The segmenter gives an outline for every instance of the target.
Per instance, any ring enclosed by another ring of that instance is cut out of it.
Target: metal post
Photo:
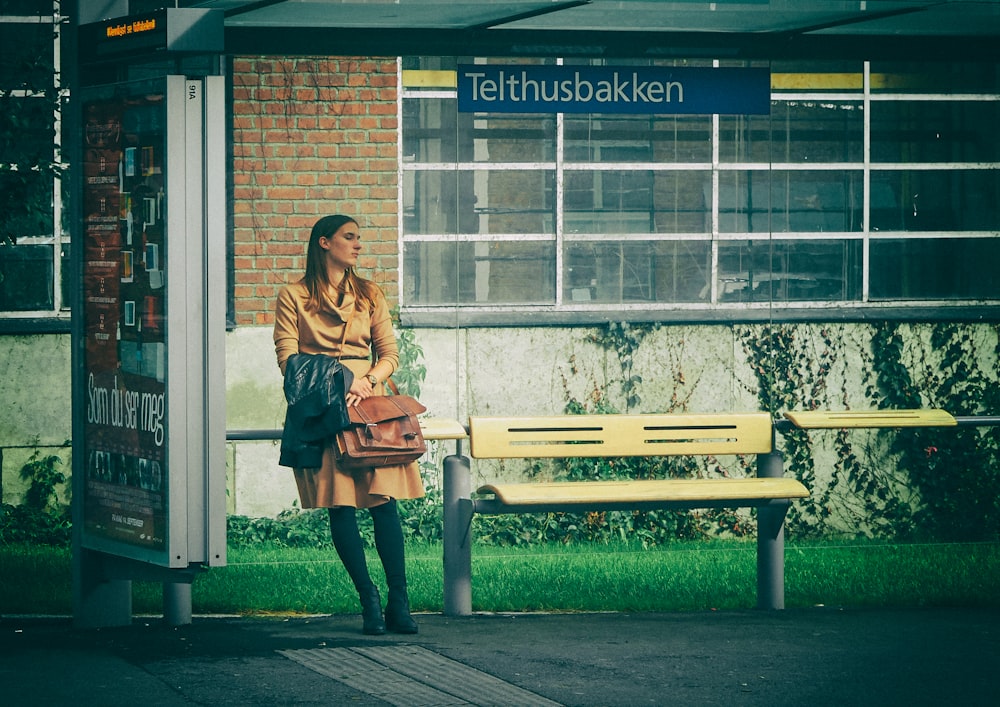
[[[444,612],[446,616],[471,615],[471,519],[472,513],[470,459],[460,455],[450,455],[444,459],[443,474],[443,548]]]
[[[192,585],[187,582],[163,582],[163,591],[164,620],[167,625],[172,626],[187,625],[192,623]]]
[[[757,608],[776,610],[784,609],[784,547],[783,524],[789,502],[774,501],[769,505],[758,508],[757,569]],[[758,455],[758,478],[778,478],[783,476],[783,459],[779,451],[775,450],[770,453]]]

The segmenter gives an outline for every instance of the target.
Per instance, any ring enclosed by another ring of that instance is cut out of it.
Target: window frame
[[[64,281],[69,267],[70,238],[63,221],[63,210],[68,184],[54,174],[52,178],[52,233],[18,236],[16,245],[5,245],[0,247],[44,246],[51,249],[51,292],[52,308],[30,310],[0,310],[0,329],[6,333],[23,332],[69,331],[71,296]],[[53,114],[53,164],[56,170],[64,174],[67,166],[60,145],[63,126],[63,111],[69,92],[61,80],[62,70],[63,35],[62,24],[67,20],[60,12],[60,2],[54,0],[51,13],[44,15],[3,15],[2,22],[8,25],[49,25],[52,30],[52,90],[58,98],[60,106]],[[15,89],[9,92],[15,98],[27,100],[46,98],[46,92]]]
[[[401,254],[410,243],[427,242],[550,240],[555,244],[555,300],[551,303],[539,305],[451,303],[440,306],[405,301],[406,263],[400,258],[401,315],[407,324],[432,326],[457,323],[486,325],[523,324],[526,314],[539,323],[584,323],[606,320],[610,316],[625,316],[634,320],[721,321],[797,320],[942,319],[1000,319],[1000,300],[973,301],[956,299],[879,300],[871,297],[870,246],[875,241],[914,238],[1000,238],[1000,231],[952,231],[921,233],[903,230],[877,231],[871,229],[871,183],[872,173],[923,170],[1000,170],[1000,162],[980,163],[955,162],[903,163],[873,162],[871,154],[871,103],[883,101],[1000,101],[998,93],[918,93],[872,88],[872,65],[860,61],[862,85],[832,90],[807,90],[772,86],[771,103],[800,101],[859,105],[863,111],[862,160],[824,162],[745,162],[720,160],[720,115],[711,116],[712,162],[568,162],[564,156],[565,114],[556,114],[555,161],[503,164],[504,169],[555,169],[557,173],[556,233],[552,234],[412,234],[405,232],[404,207],[415,196],[406,192],[415,173],[425,170],[489,170],[491,162],[421,163],[403,154],[404,131],[403,104],[420,98],[457,99],[457,89],[406,85],[402,70],[398,76],[399,186],[399,237]],[[594,234],[569,234],[565,228],[564,174],[576,170],[710,171],[712,183],[711,228],[709,233],[615,233],[613,238],[639,241],[711,239],[711,298],[706,302],[584,303],[570,300],[562,287],[567,244],[599,238]],[[858,299],[776,302],[722,302],[719,296],[719,244],[763,237],[773,241],[816,239],[861,242],[861,287]],[[860,230],[810,233],[800,231],[757,233],[719,229],[719,180],[723,173],[748,170],[793,173],[808,171],[854,172],[862,175],[861,222]]]

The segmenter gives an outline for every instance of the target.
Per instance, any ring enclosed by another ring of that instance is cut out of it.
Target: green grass
[[[477,546],[473,552],[473,609],[477,611],[672,611],[751,608],[755,605],[756,561],[754,542],[718,541],[679,543],[647,551],[631,545],[592,545],[503,548]],[[1000,544],[894,544],[862,541],[788,544],[786,548],[786,607],[821,605],[862,607],[943,606],[1000,606]],[[195,580],[192,593],[194,613],[255,614],[278,613],[357,613],[356,596],[333,550],[256,546],[229,549],[228,566],[209,570]],[[46,547],[0,546],[0,614],[71,614],[70,552]],[[412,607],[418,611],[441,612],[443,591],[441,545],[411,544],[408,548],[408,569]],[[134,582],[133,607],[134,613],[162,613],[161,587],[158,583]],[[373,577],[381,577],[377,556],[369,556]]]

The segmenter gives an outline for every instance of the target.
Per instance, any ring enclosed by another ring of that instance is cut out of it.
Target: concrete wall
[[[19,504],[27,485],[20,477],[21,469],[37,451],[41,456],[56,455],[64,462],[63,467],[68,476],[72,461],[68,443],[72,435],[70,338],[66,335],[38,335],[34,336],[0,336],[0,502]],[[68,503],[68,497],[63,493],[62,500]]]
[[[663,326],[647,333],[633,353],[630,375],[642,377],[636,388],[639,400],[631,412],[719,412],[767,409],[761,383],[773,372],[772,386],[785,391],[776,414],[788,409],[867,409],[875,406],[872,324],[797,324],[784,327],[784,339],[762,346],[764,325]],[[627,410],[621,384],[625,373],[615,350],[599,343],[601,328],[523,328],[417,329],[416,336],[428,372],[419,396],[433,416],[465,420],[469,415],[558,414],[572,398],[592,410],[599,404],[620,412]],[[61,456],[68,474],[71,461],[66,441],[71,437],[69,336],[0,337],[0,452],[0,477],[3,503],[20,503],[26,484],[18,477],[21,468],[34,451]],[[227,429],[279,429],[285,408],[269,326],[243,326],[227,334]],[[297,494],[290,470],[279,467],[277,441],[230,443],[227,472],[229,513],[270,517],[297,504]],[[934,338],[937,325],[901,325],[902,361],[925,405],[940,405],[942,347]],[[963,346],[960,357],[969,377],[997,384],[998,324],[960,325],[950,344]],[[816,478],[810,480],[814,493],[828,489],[837,460],[836,437],[816,432],[811,449]],[[523,467],[520,463],[474,462],[474,483],[517,476]],[[455,448],[452,442],[433,445],[425,468],[427,485],[439,485],[440,461]],[[739,460],[712,460],[705,473],[741,473]],[[861,432],[853,443],[871,453]]]

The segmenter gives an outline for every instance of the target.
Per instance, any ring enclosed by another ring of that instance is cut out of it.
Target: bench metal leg
[[[444,615],[449,616],[471,615],[471,523],[473,508],[471,497],[471,461],[465,456],[451,455],[444,460],[443,475],[443,545]]]
[[[758,509],[757,565],[757,605],[759,609],[784,610],[784,546],[783,523],[790,502],[773,502]],[[769,454],[758,456],[758,477],[775,478],[783,476],[783,459],[779,452],[775,451]]]

